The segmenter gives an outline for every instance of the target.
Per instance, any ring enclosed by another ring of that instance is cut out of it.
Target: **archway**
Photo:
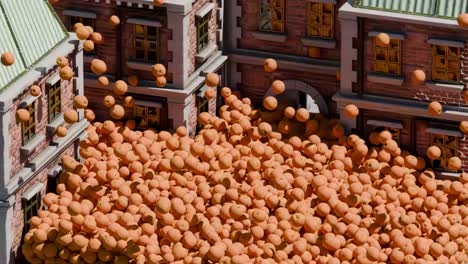
[[[282,102],[286,101],[289,103],[296,103],[296,106],[299,106],[308,109],[310,113],[317,114],[328,115],[328,108],[327,104],[322,96],[315,88],[304,82],[299,80],[284,80],[286,88],[285,92],[277,97],[278,101]],[[274,95],[270,87],[265,95],[265,97]]]

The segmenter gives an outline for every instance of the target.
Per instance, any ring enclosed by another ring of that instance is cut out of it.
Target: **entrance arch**
[[[308,84],[302,81],[298,80],[284,80],[285,86],[285,92],[277,97],[280,102],[284,100],[295,102],[300,106],[306,108],[310,113],[317,114],[328,115],[328,107],[322,95],[315,88]],[[270,96],[274,95],[271,88],[269,88],[264,97]]]

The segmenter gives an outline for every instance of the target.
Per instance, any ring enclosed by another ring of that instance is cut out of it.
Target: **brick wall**
[[[259,50],[301,56],[308,56],[308,48],[301,43],[301,38],[307,36],[308,13],[307,15],[308,1],[285,1],[285,32],[287,35],[287,41],[284,43],[279,43],[268,41],[258,40],[253,35],[258,29],[259,8],[258,1],[242,0],[242,16],[240,25],[242,29],[242,37],[239,41],[239,48],[246,49]],[[338,22],[338,9],[346,1],[339,0],[335,8],[335,38],[337,42],[336,48],[332,49],[321,48],[321,58],[340,60],[340,26]]]
[[[73,156],[74,152],[74,147],[73,143],[69,147],[64,150],[52,163],[47,165],[44,169],[36,174],[33,179],[22,187],[15,195],[15,200],[13,216],[14,222],[12,223],[13,229],[11,231],[13,236],[12,251],[16,257],[17,255],[18,257],[20,244],[23,236],[24,236],[23,230],[24,226],[24,212],[22,206],[22,194],[37,183],[43,183],[45,187],[41,190],[42,198],[46,191],[48,178],[48,174],[49,170],[56,166],[61,159],[62,155],[68,155]]]
[[[189,58],[191,64],[189,70],[189,76],[195,71],[197,66],[195,61],[195,57],[198,53],[197,48],[197,23],[196,12],[202,8],[206,4],[211,2],[215,4],[215,5],[211,12],[211,17],[209,23],[209,44],[216,44],[216,39],[218,26],[217,21],[217,11],[218,5],[216,0],[198,0],[192,5],[192,10],[190,14],[190,24],[188,32],[189,36],[189,41],[190,41],[188,54]]]
[[[46,131],[46,127],[48,123],[48,103],[46,83],[47,79],[54,73],[56,68],[54,67],[38,81],[35,84],[41,87],[42,95],[35,100],[36,135],[46,135],[46,138],[40,144],[33,153],[27,156],[21,155],[20,150],[22,146],[22,138],[21,123],[16,121],[16,112],[20,103],[29,95],[29,91],[27,88],[21,95],[15,99],[10,113],[11,117],[10,116],[9,132],[11,136],[10,156],[11,160],[11,168],[12,170],[11,175],[13,176],[23,168],[25,164],[35,158],[42,150],[46,148],[54,135],[48,135]],[[61,102],[62,112],[64,112],[74,106],[73,103],[74,91],[72,82],[62,80],[61,85]],[[70,63],[73,63],[72,59],[72,55],[69,56]]]
[[[67,17],[62,14],[65,9],[77,9],[96,13],[97,16],[94,30],[102,34],[104,40],[104,44],[95,45],[97,48],[97,57],[107,62],[107,73],[114,75],[116,72],[118,64],[116,51],[117,49],[117,31],[118,27],[114,27],[110,25],[109,20],[110,16],[116,14],[116,6],[107,4],[102,1],[100,3],[96,3],[93,1],[80,1],[78,5],[76,1],[70,0],[63,0],[53,5],[53,6],[59,16],[64,23],[67,24]],[[85,72],[90,72],[90,63],[85,63]],[[122,19],[121,22],[125,22]]]
[[[330,115],[336,112],[336,103],[331,100],[332,97],[339,88],[339,84],[335,77],[336,76],[313,74],[305,72],[301,72],[282,70],[275,73],[273,75],[265,73],[262,66],[256,66],[244,64],[238,64],[238,68],[242,74],[243,83],[239,87],[243,94],[243,96],[251,98],[254,104],[260,104],[265,94],[270,87],[272,82],[277,79],[284,80],[300,80],[310,85],[320,93],[328,104],[329,111]]]
[[[399,86],[377,83],[373,83],[365,80],[364,87],[366,93],[385,95],[390,95],[393,97],[407,98],[422,101],[438,101],[445,104],[468,106],[468,104],[462,97],[461,92],[447,92],[439,90],[432,90],[423,85],[415,87],[410,85],[410,80],[412,71],[418,69],[425,71],[427,81],[432,80],[432,45],[426,42],[430,38],[468,41],[468,35],[462,35],[459,31],[450,29],[408,24],[393,22],[366,19],[364,23],[365,49],[365,67],[366,73],[373,72],[374,50],[374,38],[367,36],[370,31],[404,33],[407,38],[401,42],[401,53],[402,63],[401,67],[402,75],[405,79],[403,85]]]

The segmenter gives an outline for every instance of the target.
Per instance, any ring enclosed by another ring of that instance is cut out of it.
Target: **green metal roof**
[[[0,63],[0,90],[28,69],[32,68],[33,65],[69,35],[63,25],[54,12],[47,0],[0,0],[0,53],[11,51],[15,56],[15,62],[12,66],[6,67]]]
[[[405,13],[424,16],[430,16],[451,19],[455,19],[462,13],[468,13],[468,0],[357,0],[354,4],[355,7],[393,12]]]

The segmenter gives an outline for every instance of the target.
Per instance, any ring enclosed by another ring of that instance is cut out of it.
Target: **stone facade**
[[[208,71],[217,72],[222,66],[227,58],[219,52],[220,41],[217,37],[219,14],[218,10],[224,1],[209,0],[185,1],[165,1],[163,7],[157,7],[150,4],[133,4],[129,1],[116,2],[100,1],[80,1],[64,0],[53,6],[65,24],[70,24],[70,14],[77,17],[94,17],[95,30],[103,35],[104,43],[96,45],[96,53],[85,55],[85,94],[89,99],[91,108],[95,109],[97,120],[103,120],[109,118],[108,111],[102,105],[102,98],[107,94],[111,94],[110,88],[115,80],[127,80],[129,76],[136,75],[139,79],[138,86],[129,86],[128,94],[144,96],[144,101],[150,102],[164,100],[168,108],[161,110],[166,114],[161,116],[161,129],[171,130],[181,125],[191,127],[189,114],[193,112],[190,98],[202,88],[204,81],[202,77]],[[158,61],[135,61],[134,34],[134,24],[157,26],[159,32],[158,39]],[[209,27],[209,43],[215,48],[202,61],[197,61],[197,57],[200,53],[197,49],[197,15],[202,10],[209,10],[205,13],[210,14]],[[90,61],[95,58],[103,59],[108,65],[107,75],[110,81],[110,87],[105,88],[96,83],[97,76],[89,71]],[[151,66],[156,63],[160,63],[166,66],[168,84],[162,88],[157,87],[151,72]],[[113,15],[119,16],[121,22],[120,26],[112,27],[109,22],[109,18]],[[125,119],[134,119],[132,108],[128,109]]]
[[[339,89],[339,81],[337,77],[340,63],[341,35],[341,28],[338,22],[338,9],[345,1],[338,1],[334,6],[334,30],[332,39],[325,39],[308,36],[309,15],[308,10],[310,3],[315,1],[284,1],[284,33],[272,33],[259,30],[259,1],[251,1],[244,0],[237,1],[237,5],[231,2],[226,14],[231,19],[228,24],[230,29],[226,36],[226,51],[230,56],[229,72],[230,84],[233,89],[240,90],[244,96],[250,97],[255,104],[260,104],[274,79],[288,80],[296,80],[306,83],[319,92],[328,104],[328,113],[336,115],[336,105],[331,99],[333,94]],[[278,70],[272,74],[268,74],[263,71],[263,60],[270,57],[276,59],[278,63]],[[310,54],[317,50],[319,54]],[[331,1],[316,1],[323,3]]]

